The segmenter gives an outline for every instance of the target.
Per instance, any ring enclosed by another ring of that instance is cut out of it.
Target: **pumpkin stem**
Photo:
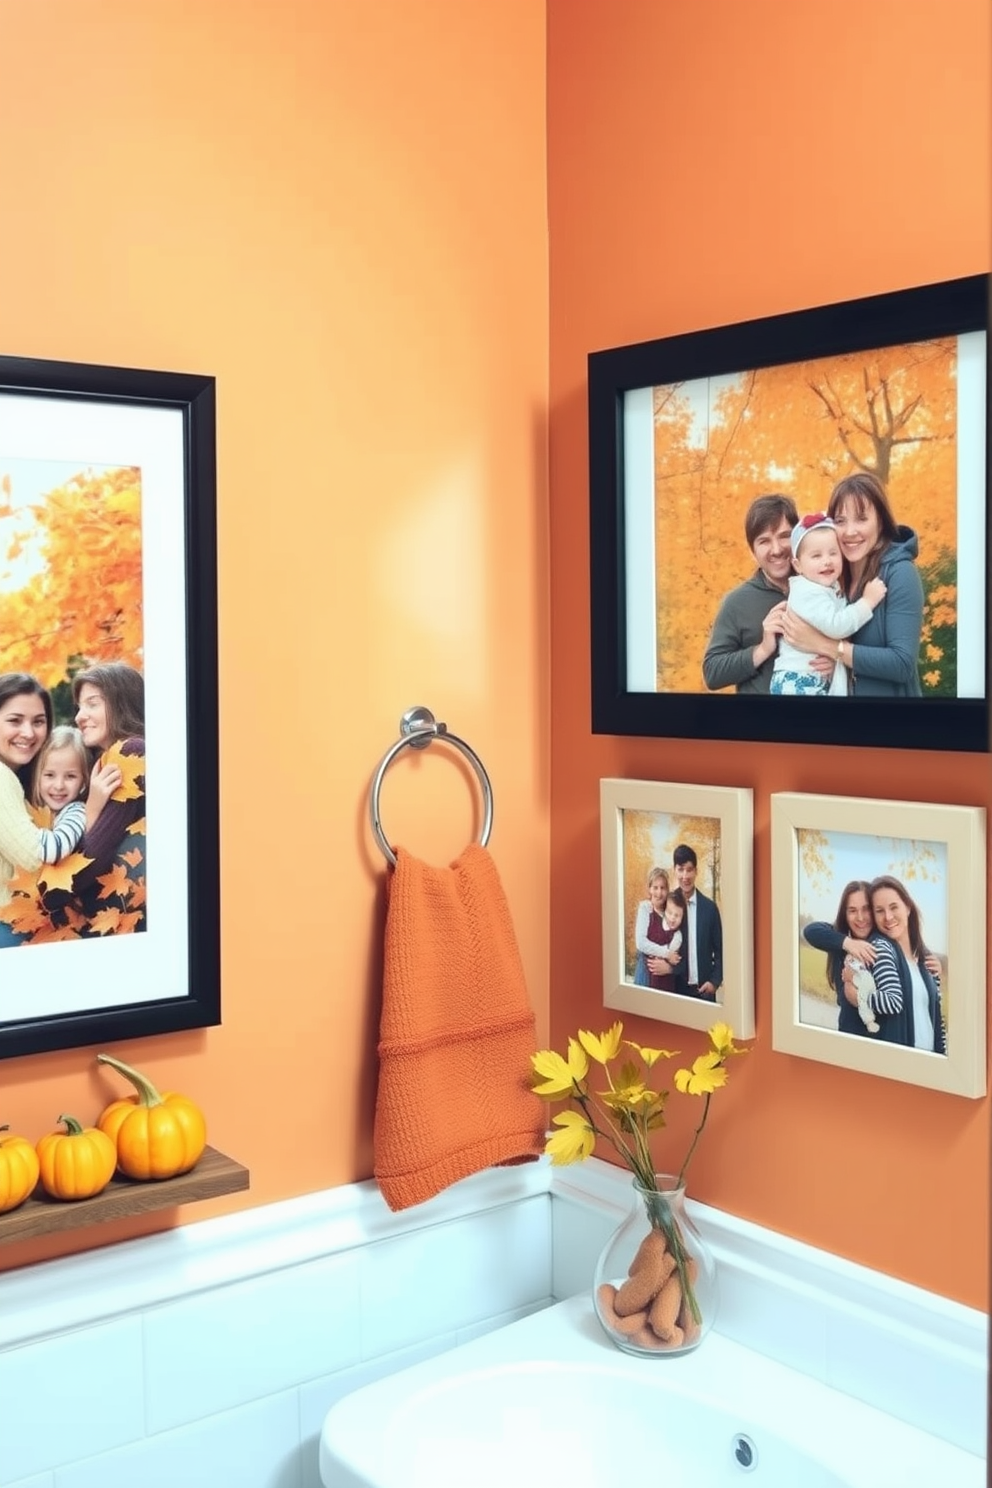
[[[100,1052],[96,1057],[98,1062],[109,1065],[121,1074],[133,1084],[139,1095],[139,1104],[146,1107],[152,1107],[163,1103],[162,1097],[150,1080],[137,1070],[114,1057]]]
[[[132,1070],[131,1066],[111,1054],[97,1054],[97,1064],[109,1064],[111,1068],[131,1082],[138,1094],[138,1106],[162,1106],[164,1102],[147,1075],[138,1070]]]
[[[68,1135],[79,1135],[83,1133],[84,1129],[82,1125],[74,1116],[63,1114],[58,1117],[58,1123],[62,1123],[66,1126]]]

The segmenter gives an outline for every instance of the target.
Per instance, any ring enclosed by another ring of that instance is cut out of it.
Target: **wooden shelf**
[[[38,1187],[33,1195],[16,1209],[0,1215],[0,1242],[33,1238],[47,1234],[67,1232],[90,1225],[246,1190],[250,1187],[248,1169],[208,1145],[194,1169],[185,1174],[166,1180],[134,1181],[117,1173],[103,1192],[90,1199],[71,1201],[53,1199]]]

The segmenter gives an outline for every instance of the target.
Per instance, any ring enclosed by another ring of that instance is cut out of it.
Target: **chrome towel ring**
[[[493,816],[493,794],[490,779],[478,755],[464,740],[449,732],[445,723],[437,721],[431,711],[424,707],[415,707],[404,712],[400,724],[401,738],[389,749],[380,762],[372,781],[369,806],[372,831],[384,856],[392,866],[396,866],[396,856],[383,831],[379,808],[380,791],[385,774],[392,762],[404,748],[425,749],[436,739],[455,747],[470,763],[482,787],[484,806],[484,817],[479,844],[485,848],[491,835]]]

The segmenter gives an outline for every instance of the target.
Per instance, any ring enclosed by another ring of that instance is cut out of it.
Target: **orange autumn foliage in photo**
[[[657,634],[657,690],[688,693],[705,691],[700,665],[721,598],[755,570],[744,536],[744,514],[755,496],[776,491],[793,497],[800,514],[826,509],[832,488],[845,474],[873,471],[885,484],[896,521],[913,529],[919,538],[919,566],[926,598],[919,660],[924,695],[956,695],[957,554],[957,340],[952,337],[783,365],[654,389]]]
[[[121,661],[143,672],[142,501],[141,471],[136,466],[75,469],[71,464],[12,458],[0,466],[0,671],[31,673],[52,695],[56,722],[73,722],[76,709],[71,692],[72,677],[86,664]],[[145,820],[132,823],[113,863],[86,892],[95,907],[84,914],[80,882],[94,860],[78,850],[34,873],[20,873],[10,882],[11,900],[0,908],[0,921],[25,944],[115,936],[144,928],[145,882]],[[122,781],[110,799],[119,802],[137,801],[144,795],[145,755],[125,754],[117,743],[102,756],[121,770]],[[44,807],[28,806],[37,826],[52,827],[52,813]]]
[[[119,801],[136,800],[144,793],[140,782],[144,779],[145,765],[144,756],[124,753],[119,742],[103,752],[101,760],[104,765],[114,764],[122,773],[122,781],[109,799]]]
[[[79,472],[41,496],[18,502],[18,480],[0,467],[0,672],[25,671],[52,690],[89,659],[125,661],[141,670],[143,643],[141,507],[141,472],[134,466]]]

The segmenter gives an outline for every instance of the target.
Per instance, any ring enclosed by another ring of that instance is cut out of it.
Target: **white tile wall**
[[[86,1456],[107,1451],[144,1433],[141,1321],[134,1318],[72,1331],[53,1339],[0,1352],[0,1484],[6,1484]]]
[[[416,1209],[392,1215],[373,1184],[355,1185],[0,1275],[0,1485],[4,1488],[207,1488],[319,1488],[317,1441],[325,1413],[338,1398],[357,1387],[589,1286],[598,1251],[629,1206],[626,1175],[595,1160],[555,1174],[543,1164],[479,1174]],[[717,1253],[722,1284],[717,1330],[979,1454],[984,1452],[986,1319],[975,1312],[696,1204],[692,1212]]]
[[[155,1308],[144,1316],[144,1363],[148,1432],[160,1432],[294,1387],[299,1383],[343,1368],[360,1360],[361,1319],[359,1297],[360,1252],[355,1251],[283,1270]]]
[[[295,1391],[288,1391],[231,1411],[210,1417],[180,1429],[151,1436],[122,1449],[74,1464],[55,1472],[55,1488],[167,1488],[301,1488],[298,1399]]]
[[[316,1447],[324,1414],[335,1399],[366,1382],[547,1304],[551,1298],[550,1202],[546,1170],[536,1166],[477,1175],[413,1210],[391,1215],[373,1183],[355,1185],[0,1275],[0,1488],[207,1488],[319,1488]]]
[[[551,1297],[550,1205],[546,1195],[472,1218],[369,1246],[361,1252],[362,1359],[375,1358],[395,1348],[411,1345],[519,1306],[523,1301]],[[541,1237],[535,1249],[534,1235]]]

